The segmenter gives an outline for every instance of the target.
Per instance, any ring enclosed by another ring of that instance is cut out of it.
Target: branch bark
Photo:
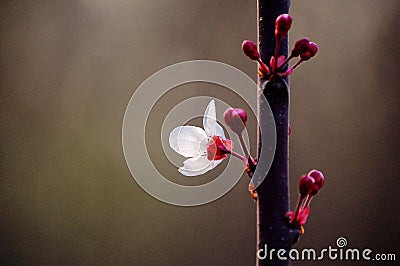
[[[280,257],[288,257],[288,253],[292,245],[297,239],[299,235],[299,231],[291,229],[288,220],[284,215],[289,211],[288,170],[288,138],[289,104],[290,92],[287,79],[278,78],[272,81],[259,78],[258,85],[259,83],[260,95],[258,105],[258,114],[261,131],[267,127],[268,115],[266,108],[262,105],[269,104],[272,111],[275,122],[276,130],[276,145],[274,158],[271,167],[264,180],[257,188],[258,199],[257,204],[257,221],[258,225],[257,250],[258,255],[266,255],[265,259],[261,259],[257,256],[257,265],[290,265],[289,259],[283,260],[278,257],[278,250],[283,248],[286,252]],[[258,9],[259,49],[261,57],[264,62],[269,62],[270,57],[274,55],[275,45],[275,40],[274,31],[276,18],[281,14],[289,12],[290,0],[258,0]],[[279,55],[283,55],[288,56],[288,36],[281,42]],[[260,153],[262,145],[260,136],[258,146]],[[266,97],[267,103],[261,96],[262,93]],[[258,253],[261,249],[268,254]],[[259,165],[265,162],[258,161]]]

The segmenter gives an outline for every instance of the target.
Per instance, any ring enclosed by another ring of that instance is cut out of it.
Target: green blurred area
[[[176,207],[158,201],[145,193],[131,177],[124,160],[121,141],[121,127],[125,108],[135,89],[151,74],[173,63],[196,59],[218,60],[237,67],[255,79],[256,65],[243,56],[240,45],[244,39],[256,40],[256,1],[107,1],[82,0],[72,1],[1,1],[0,85],[0,156],[1,264],[8,265],[128,265],[253,265],[255,261],[256,219],[255,206],[247,190],[248,179],[243,178],[233,190],[219,200],[203,206],[190,208]],[[326,177],[326,185],[312,204],[312,210],[305,232],[296,248],[311,247],[321,249],[334,244],[338,237],[346,237],[351,247],[370,248],[377,252],[398,253],[399,188],[398,167],[400,155],[400,90],[398,73],[400,58],[400,29],[397,22],[400,6],[397,0],[292,1],[293,24],[290,37],[291,45],[298,38],[305,36],[318,43],[320,48],[317,57],[295,71],[291,79],[291,123],[293,130],[290,140],[291,204],[296,205],[298,176],[314,168],[322,169]],[[194,84],[176,92],[168,104],[172,105],[192,95],[206,95],[224,98],[224,90],[207,90],[204,85]],[[160,153],[154,152],[154,159],[170,174],[177,170]],[[156,144],[160,140],[156,130],[151,136]],[[249,133],[255,146],[254,124]],[[297,262],[293,265],[312,265],[312,262]],[[327,262],[337,265],[342,262]]]

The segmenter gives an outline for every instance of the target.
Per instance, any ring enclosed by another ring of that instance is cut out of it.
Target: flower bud
[[[300,54],[300,58],[304,61],[306,61],[310,59],[311,57],[315,56],[315,55],[318,51],[318,46],[317,44],[313,42],[309,42],[309,46],[307,50],[307,51],[304,52]]]
[[[315,182],[314,178],[309,175],[302,175],[299,181],[299,189],[301,197],[304,197],[308,195],[310,191],[314,188],[314,182]]]
[[[291,52],[291,57],[296,57],[305,52],[308,50],[310,41],[309,40],[308,38],[303,38],[297,41],[296,42]]]
[[[308,175],[312,177],[315,181],[313,185],[313,187],[310,192],[310,196],[313,196],[317,194],[319,190],[323,187],[324,183],[324,176],[321,171],[316,170],[312,170]]]
[[[247,119],[247,113],[243,109],[237,108],[228,108],[224,113],[224,120],[225,122],[231,130],[237,134],[241,134],[244,129],[246,125]]]
[[[242,44],[242,49],[245,55],[249,57],[250,59],[255,60],[259,60],[260,56],[259,52],[258,52],[256,44],[253,42],[249,40],[244,40]]]
[[[290,28],[292,23],[292,19],[290,15],[286,14],[282,14],[278,16],[275,23],[275,35],[278,40],[282,40],[287,34]]]

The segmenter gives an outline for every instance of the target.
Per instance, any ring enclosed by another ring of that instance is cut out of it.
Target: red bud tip
[[[296,57],[305,52],[308,50],[310,41],[309,40],[308,38],[303,38],[297,41],[296,42],[291,52],[291,57]]]
[[[259,52],[258,52],[256,44],[253,42],[249,40],[244,40],[242,44],[242,49],[245,55],[249,57],[250,59],[255,60],[259,60],[260,56]]]
[[[316,170],[312,170],[308,175],[312,177],[315,181],[312,190],[310,191],[310,195],[313,196],[317,194],[319,190],[323,187],[324,183],[324,176],[321,171]]]
[[[299,189],[301,197],[303,197],[307,196],[314,187],[314,182],[315,182],[314,178],[309,175],[302,175],[299,181]]]
[[[247,119],[247,113],[243,109],[237,108],[228,108],[224,113],[224,120],[225,122],[231,130],[237,134],[241,134],[244,129],[246,125]]]
[[[292,23],[292,19],[290,15],[286,14],[282,14],[278,16],[275,23],[275,35],[278,40],[280,40],[284,38],[287,34],[290,28]]]
[[[310,59],[311,57],[315,56],[318,51],[318,46],[317,44],[313,42],[309,42],[309,46],[307,50],[307,51],[304,52],[300,54],[300,58],[304,61],[306,61]]]

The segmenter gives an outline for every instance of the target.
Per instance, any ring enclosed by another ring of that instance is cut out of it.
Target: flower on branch
[[[232,150],[233,146],[233,142],[231,140],[225,139],[225,135],[222,127],[217,123],[216,118],[215,101],[211,100],[205,111],[203,119],[203,128],[192,126],[180,126],[176,128],[170,133],[169,140],[170,147],[179,154],[185,157],[191,157],[184,161],[184,166],[179,168],[178,171],[185,176],[195,176],[204,174],[214,168],[222,162]]]

